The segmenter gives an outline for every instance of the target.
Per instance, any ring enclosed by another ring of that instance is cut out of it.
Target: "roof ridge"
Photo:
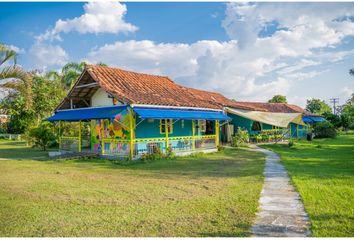
[[[90,68],[90,67],[97,68],[106,68],[114,70],[117,70],[129,73],[131,73],[135,74],[148,76],[155,77],[165,78],[169,80],[170,81],[175,83],[174,81],[167,76],[163,75],[151,74],[140,72],[135,71],[131,70],[127,70],[119,67],[103,66],[98,65],[94,64],[86,64],[85,67]]]

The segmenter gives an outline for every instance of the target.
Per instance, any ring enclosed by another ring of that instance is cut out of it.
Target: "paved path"
[[[259,151],[266,154],[266,164],[264,172],[265,178],[265,182],[261,193],[260,204],[260,209],[257,215],[256,220],[252,228],[252,232],[253,236],[262,237],[303,237],[308,236],[310,232],[309,227],[309,221],[301,200],[299,195],[291,184],[289,177],[277,154],[267,150],[255,146],[255,151]]]

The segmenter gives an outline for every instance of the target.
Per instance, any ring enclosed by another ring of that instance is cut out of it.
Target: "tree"
[[[275,95],[267,102],[272,103],[287,103],[287,101],[286,96],[280,95]]]
[[[62,77],[62,81],[64,85],[67,89],[70,89],[78,78],[84,69],[86,64],[85,62],[78,63],[70,62],[71,63],[67,63],[62,69],[61,73]]]
[[[34,75],[32,78],[31,93],[32,93],[29,100],[24,97],[22,92],[17,91],[11,93],[0,102],[0,108],[5,109],[10,116],[10,120],[7,126],[8,133],[18,133],[20,134],[28,132],[31,128],[37,127],[42,120],[50,116],[55,108],[65,96],[66,92],[59,78],[50,81],[46,76],[38,75]],[[27,100],[33,102],[30,108],[25,108]]]
[[[35,146],[41,147],[44,151],[45,151],[48,146],[56,139],[54,132],[51,126],[51,123],[47,122],[42,122],[37,128],[33,128],[30,132],[29,136],[34,139]]]
[[[341,108],[342,108],[341,114],[341,118],[343,123],[343,127],[346,129],[351,128],[349,129],[353,129],[354,127],[354,93],[352,93],[352,95]]]
[[[306,110],[312,113],[321,115],[331,113],[331,107],[323,101],[319,99],[309,99],[311,100],[307,100]]]
[[[353,76],[354,76],[354,68],[353,68],[349,70],[349,74]]]
[[[18,66],[16,64],[17,53],[9,48],[3,44],[0,44],[0,88],[6,89],[10,89],[21,93],[26,100],[25,108],[29,109],[32,103],[31,98],[31,93],[32,95],[31,88],[32,80],[31,75]]]

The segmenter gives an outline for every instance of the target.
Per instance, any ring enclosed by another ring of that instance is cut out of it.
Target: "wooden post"
[[[101,118],[100,122],[101,126],[101,154],[103,155],[105,154],[104,145],[104,122]]]
[[[195,148],[195,120],[192,120],[192,149],[194,152]]]
[[[134,132],[133,123],[133,113],[132,109],[129,109],[129,122],[130,138],[130,142],[129,140],[130,146],[130,160],[133,160],[134,154],[134,134],[133,130]]]
[[[59,132],[58,136],[59,146],[59,153],[61,150],[61,121],[59,121]]]
[[[215,123],[215,128],[216,140],[215,138],[216,147],[220,146],[219,145],[219,141],[220,127],[219,120],[216,120]]]
[[[165,151],[167,152],[165,152],[167,155],[169,144],[168,136],[169,134],[169,121],[171,121],[173,120],[165,119],[165,142],[166,146]]]
[[[81,142],[81,138],[82,140],[81,133],[81,126],[82,128],[81,119],[79,122],[79,133],[78,148],[79,152],[81,152],[81,147],[82,149]]]

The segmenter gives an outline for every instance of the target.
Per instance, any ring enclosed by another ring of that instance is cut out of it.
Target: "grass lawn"
[[[265,148],[272,150],[280,154],[282,161],[289,173],[294,184],[300,193],[306,210],[310,217],[312,228],[312,234],[316,237],[325,237],[354,236],[354,135],[340,135],[335,139],[317,139],[312,142],[301,141],[291,148],[286,145],[264,145]]]
[[[31,148],[26,145],[26,142],[22,141],[18,141],[6,140],[1,139],[0,142],[0,158],[14,158],[23,159],[35,157],[48,157],[48,152],[46,151],[42,151],[41,149],[37,148]]]
[[[0,236],[195,236],[249,236],[251,226],[254,220],[263,181],[264,158],[262,154],[248,151],[227,149],[218,153],[177,158],[173,160],[165,160],[124,166],[105,160],[76,160],[48,161],[20,160],[0,161]]]

